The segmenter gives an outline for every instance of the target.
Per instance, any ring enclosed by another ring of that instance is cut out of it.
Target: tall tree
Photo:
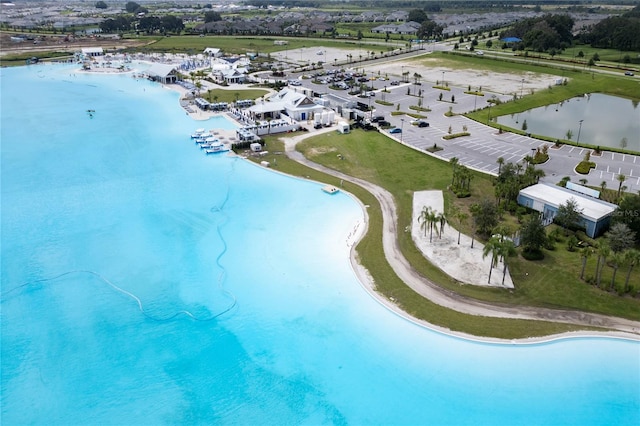
[[[486,237],[490,234],[491,230],[498,224],[498,212],[494,203],[485,198],[478,203],[473,205],[471,209],[473,218],[478,231],[482,235]]]
[[[452,180],[451,185],[452,187],[456,187],[457,169],[459,162],[458,158],[454,156],[455,157],[450,158],[449,163],[452,167]]]
[[[139,9],[140,7],[141,6],[137,3],[132,1],[128,2],[127,2],[125,6],[125,10],[130,13],[132,13]]]
[[[541,219],[539,215],[532,215],[523,225],[520,229],[520,242],[524,251],[534,254],[542,255],[542,249],[545,245],[547,241],[547,237],[545,229]]]
[[[602,272],[611,253],[610,247],[606,243],[602,242],[598,246],[597,250],[598,256],[597,268],[596,273],[596,285],[600,288]]]
[[[626,176],[622,174],[619,174],[616,179],[618,180],[619,184],[619,186],[617,194],[617,200],[620,200],[620,195],[622,190],[622,186],[623,184],[626,180]]]
[[[624,223],[615,223],[606,234],[608,239],[610,248],[614,253],[618,253],[633,247],[635,240],[635,233]]]
[[[459,226],[458,229],[458,246],[460,243],[461,230],[462,225],[466,222],[468,218],[468,214],[462,211],[461,211],[457,213],[456,217],[458,221]]]
[[[554,222],[566,229],[577,229],[581,225],[582,221],[581,212],[582,214],[582,209],[579,208],[577,202],[574,198],[570,198],[565,204],[561,204],[558,209],[554,218]]]
[[[440,227],[439,233],[439,237],[440,239],[444,232],[444,228],[447,223],[448,220],[446,216],[443,212],[439,212],[436,216],[436,218]]]
[[[423,10],[419,9],[413,9],[409,11],[408,15],[407,20],[410,21],[416,22],[421,24],[425,21],[429,19],[427,15]]]
[[[515,245],[512,240],[504,238],[501,241],[499,249],[499,255],[501,256],[503,263],[503,275],[501,284],[504,286],[505,279],[508,266],[508,258],[516,254],[516,250]]]
[[[502,166],[505,164],[505,161],[503,157],[499,157],[496,162],[499,166],[498,175],[502,174],[501,173]]]
[[[593,254],[593,250],[592,248],[587,246],[588,247],[584,247],[580,250],[580,254],[582,261],[582,265],[580,279],[584,281],[584,274],[588,258]]]
[[[423,209],[422,209],[418,218],[421,228],[424,232],[424,236],[426,237],[426,232],[429,225],[430,224],[429,219],[431,208],[427,206],[423,206]]]
[[[483,248],[483,259],[489,255],[491,256],[490,268],[488,280],[488,285],[491,281],[492,270],[497,263],[500,252],[501,246],[501,240],[497,237],[491,237],[485,244]]]
[[[625,261],[625,258],[622,253],[618,253],[614,252],[611,256],[610,260],[612,264],[613,268],[612,280],[611,281],[609,288],[609,290],[613,290],[615,286],[615,278],[620,265]]]
[[[635,244],[640,246],[640,195],[627,193],[623,197],[619,204],[619,208],[615,211],[612,219],[612,223],[625,223],[635,235]]]
[[[628,266],[627,274],[625,280],[624,291],[629,293],[629,282],[631,274],[633,267],[640,263],[640,251],[634,249],[630,249],[625,252],[625,262]]]

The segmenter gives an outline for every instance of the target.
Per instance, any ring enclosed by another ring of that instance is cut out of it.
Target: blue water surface
[[[507,345],[472,342],[431,331],[400,317],[380,305],[361,287],[350,267],[348,237],[364,221],[361,206],[346,194],[325,195],[319,183],[293,179],[228,155],[205,155],[188,138],[194,128],[230,126],[224,119],[196,123],[179,108],[178,93],[130,75],[84,75],[69,65],[39,65],[1,70],[2,213],[1,256],[1,416],[2,424],[83,425],[233,424],[252,425],[313,424],[530,425],[534,424],[635,425],[640,423],[640,346],[637,342],[600,338],[567,339],[545,344]]]

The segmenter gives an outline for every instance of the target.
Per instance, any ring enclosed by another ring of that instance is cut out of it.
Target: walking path
[[[591,332],[565,333],[554,337],[584,335],[605,335],[640,340],[640,322],[602,315],[575,311],[517,306],[496,305],[475,300],[443,288],[419,274],[409,263],[402,253],[398,244],[397,213],[392,194],[382,188],[367,181],[350,176],[310,161],[295,149],[297,143],[303,139],[324,132],[335,131],[335,128],[327,128],[319,131],[283,139],[286,153],[288,157],[309,167],[361,186],[373,194],[381,205],[383,220],[383,248],[386,259],[400,279],[418,294],[441,306],[469,315],[516,319],[539,320],[572,324],[584,326],[608,328],[616,331],[601,333]],[[379,301],[389,308],[408,319],[437,330],[474,339],[479,337],[451,331],[414,318],[402,310],[398,306],[375,290],[375,284],[366,269],[358,263],[354,245],[351,251],[351,260],[352,266],[363,286]],[[526,342],[550,340],[550,337],[526,339]],[[504,341],[500,339],[486,339],[482,340]]]

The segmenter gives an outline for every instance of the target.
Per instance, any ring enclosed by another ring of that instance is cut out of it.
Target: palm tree
[[[507,258],[516,254],[515,244],[511,240],[507,239],[502,239],[499,249],[499,254],[502,258],[503,264],[503,271],[502,284],[504,287],[504,283],[508,265]]]
[[[439,212],[436,217],[437,221],[439,222],[440,228],[439,235],[439,237],[440,239],[443,234],[444,230],[444,227],[447,223],[447,218],[443,212]]]
[[[609,287],[609,290],[613,290],[615,285],[615,279],[617,271],[620,265],[625,261],[625,256],[624,258],[623,253],[615,252],[614,252],[611,257],[611,261],[613,265],[613,273],[611,283]]]
[[[460,229],[465,222],[466,224],[466,222],[468,218],[469,217],[467,213],[461,211],[457,213],[456,217],[458,221],[459,225],[458,234],[458,246],[460,243],[460,237],[461,233]]]
[[[603,192],[604,192],[607,187],[607,183],[606,181],[602,181],[600,185],[602,193]]]
[[[502,166],[505,164],[505,161],[503,157],[499,157],[496,162],[499,166],[498,174],[502,173],[501,172],[501,170]]]
[[[430,243],[432,242],[432,238],[434,227],[436,231],[437,234],[438,232],[437,223],[439,222],[438,213],[437,215],[436,211],[431,209],[430,212],[429,216],[430,232]]]
[[[585,247],[580,250],[580,255],[582,259],[582,266],[580,278],[582,280],[584,280],[584,274],[588,258],[593,254],[593,249],[590,247]]]
[[[459,159],[456,157],[452,157],[451,159],[450,157],[449,163],[451,164],[453,172],[452,175],[452,181],[451,186],[454,187],[456,186],[455,183],[457,176],[456,170],[459,163]]]
[[[491,262],[488,283],[490,283],[491,275],[493,267],[497,264],[498,259],[500,251],[501,241],[496,237],[491,237],[487,242],[483,248],[483,259],[490,254],[491,256]]]
[[[603,270],[607,260],[610,255],[611,251],[608,245],[604,243],[600,243],[597,250],[598,254],[597,270],[596,272],[597,276],[597,280],[596,285],[600,288],[601,279],[602,271]]]
[[[618,183],[619,181],[619,186],[617,196],[617,197],[619,201],[621,191],[622,189],[622,185],[626,180],[626,176],[622,174],[619,174],[617,177]]]
[[[624,291],[627,292],[629,291],[629,281],[632,270],[635,265],[640,264],[640,251],[634,249],[630,249],[625,252],[625,262],[628,266],[627,274],[624,287]]]
[[[546,176],[546,175],[545,171],[541,169],[535,169],[532,176],[534,180],[535,183],[538,183],[541,177],[542,178]]]
[[[423,208],[419,215],[418,220],[420,223],[421,228],[424,232],[424,236],[426,237],[426,231],[430,223],[429,221],[430,211],[431,213],[431,208],[427,206],[423,206]]]

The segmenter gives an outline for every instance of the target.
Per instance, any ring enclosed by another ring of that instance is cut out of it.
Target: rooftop
[[[567,203],[569,199],[573,198],[576,202],[579,208],[582,209],[582,216],[592,220],[598,220],[611,214],[617,209],[616,205],[606,202],[554,185],[540,183],[535,185],[530,186],[521,190],[521,194],[536,200],[542,201],[549,205],[556,207]]]

